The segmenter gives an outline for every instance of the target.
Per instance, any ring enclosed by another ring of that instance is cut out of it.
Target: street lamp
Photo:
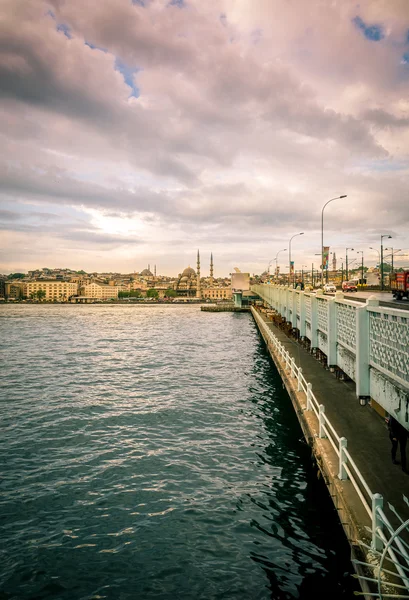
[[[321,273],[322,285],[324,281],[323,275],[324,263],[324,243],[323,239],[324,221],[324,210],[327,205],[331,202],[338,199],[342,199],[347,197],[347,195],[343,195],[336,197],[329,200],[325,203],[322,209],[321,222]]]
[[[362,249],[361,251],[357,251],[357,253],[361,253],[361,285],[363,285],[364,281],[364,254]]]
[[[401,249],[395,250],[391,247],[392,248],[385,248],[385,250],[390,250],[391,252],[391,271],[393,274],[394,270],[394,254],[396,254],[401,251]]]
[[[276,265],[275,274],[276,278],[278,278],[278,271],[277,273],[278,264],[277,262],[279,254],[282,252],[287,250],[288,249],[283,249],[279,251],[278,251],[274,260],[275,260]]]
[[[381,278],[381,290],[384,290],[384,277],[383,258],[383,238],[392,239],[392,235],[385,234],[380,236],[381,238],[381,250],[380,257],[381,261],[380,268],[381,274],[380,272]]]
[[[346,274],[346,281],[348,281],[348,250],[354,251],[354,248],[346,248],[346,270],[345,268]]]
[[[289,284],[290,286],[291,274],[292,276],[291,269],[291,243],[293,238],[297,236],[304,235],[304,232],[300,232],[302,233],[295,234],[290,238],[289,243]]]
[[[377,248],[369,247],[369,249],[376,251],[378,255],[379,267],[380,265],[380,254],[379,250],[375,249]]]

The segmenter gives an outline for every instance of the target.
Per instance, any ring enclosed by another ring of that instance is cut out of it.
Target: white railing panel
[[[379,368],[390,376],[404,382],[409,383],[409,314],[405,311],[387,310],[375,310],[369,310],[369,356],[371,365]]]
[[[323,332],[328,332],[328,300],[317,296],[317,317],[318,329]]]
[[[341,303],[336,303],[337,334],[337,343],[341,344],[351,351],[355,352],[356,346],[356,306],[343,302]]]

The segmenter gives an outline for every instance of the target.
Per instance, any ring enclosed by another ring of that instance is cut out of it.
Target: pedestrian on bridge
[[[408,473],[407,469],[406,456],[406,447],[408,436],[408,432],[394,417],[390,416],[388,424],[389,432],[389,436],[392,443],[391,455],[393,464],[401,464],[402,470],[406,473]],[[396,455],[399,444],[400,450],[401,458],[400,462],[396,460]]]

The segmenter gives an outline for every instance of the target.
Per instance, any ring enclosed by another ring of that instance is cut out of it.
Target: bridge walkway
[[[325,367],[294,339],[289,337],[260,311],[260,315],[293,358],[297,366],[301,367],[306,381],[312,384],[312,390],[319,403],[325,405],[325,413],[340,437],[347,438],[349,451],[373,493],[380,493],[386,502],[390,502],[404,518],[409,518],[408,508],[403,499],[402,493],[409,497],[409,475],[403,472],[400,465],[393,465],[391,458],[391,445],[386,421],[369,405],[361,406],[355,394],[355,385],[352,381],[346,382],[339,379]],[[409,442],[407,452],[407,462],[409,466]],[[397,458],[401,458],[398,450]]]

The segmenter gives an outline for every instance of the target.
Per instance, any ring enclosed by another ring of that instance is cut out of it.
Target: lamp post
[[[303,285],[304,283],[304,268],[308,269],[308,266],[306,265],[302,265],[301,278]]]
[[[379,267],[380,265],[380,254],[379,250],[375,249],[377,248],[369,247],[369,249],[376,251],[378,255]]]
[[[348,281],[348,250],[354,251],[354,248],[346,248],[346,265],[345,267],[346,281]]]
[[[357,253],[361,253],[361,285],[363,285],[364,281],[364,254],[362,249],[361,251],[357,251]]]
[[[392,248],[385,248],[385,250],[390,250],[391,252],[391,273],[395,272],[394,271],[394,254],[396,254],[401,251],[401,249],[395,250],[391,247]]]
[[[289,243],[289,284],[290,286],[290,282],[293,278],[290,276],[292,275],[291,270],[291,243],[293,238],[297,236],[304,235],[304,232],[300,232],[302,233],[295,234],[290,238]]]
[[[384,289],[384,277],[383,258],[383,238],[392,239],[392,235],[385,234],[380,236],[381,238],[381,249],[380,256],[381,262],[380,266],[381,286],[381,291],[385,290]]]
[[[274,260],[275,260],[276,266],[275,271],[275,275],[277,279],[278,277],[278,271],[277,273],[278,265],[278,257],[280,253],[287,250],[288,249],[283,249],[279,251],[278,251]]]
[[[323,234],[324,228],[324,210],[327,205],[331,202],[338,199],[342,199],[347,197],[347,195],[341,195],[339,196],[331,199],[327,201],[324,205],[322,209],[321,220],[321,276],[322,284],[324,283],[324,279],[323,275],[324,269],[324,239],[323,241],[324,232]]]

